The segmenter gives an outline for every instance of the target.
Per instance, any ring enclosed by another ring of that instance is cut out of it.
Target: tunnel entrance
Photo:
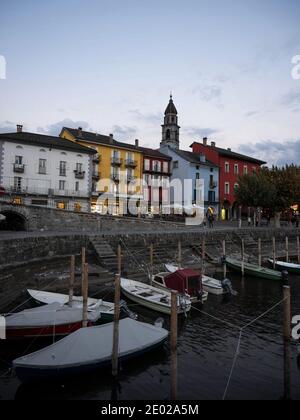
[[[18,213],[11,211],[3,211],[2,210],[1,215],[5,216],[5,220],[0,221],[0,230],[5,231],[26,231],[27,229],[27,222],[26,218],[22,215]]]

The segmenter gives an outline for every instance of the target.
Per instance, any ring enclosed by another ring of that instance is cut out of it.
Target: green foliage
[[[281,212],[286,210],[292,206],[293,204],[300,203],[300,167],[293,165],[287,166],[283,168],[274,167],[270,169],[268,168],[262,168],[257,174],[251,175],[244,175],[239,178],[239,188],[236,193],[237,201],[244,206],[255,207],[269,208],[277,212]]]

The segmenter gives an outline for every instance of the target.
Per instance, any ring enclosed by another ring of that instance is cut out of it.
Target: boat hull
[[[279,263],[281,262],[276,262],[275,264],[275,268],[279,271],[287,271],[292,274],[300,275],[300,265],[298,269],[298,267],[292,267],[288,265],[283,265]],[[273,266],[273,260],[268,260],[269,263],[272,268]]]
[[[134,302],[151,310],[162,313],[167,315],[171,315],[171,308],[166,306],[158,305],[160,304],[155,304],[154,302],[150,302],[146,300],[142,299],[139,298],[123,289],[122,288],[122,293],[129,299]]]
[[[198,296],[190,296],[190,300],[192,303],[193,304],[202,304],[208,300],[208,293],[206,290],[203,294],[201,299],[198,298]],[[160,284],[154,280],[152,282],[153,286],[154,286],[164,291],[166,291],[170,292],[170,289]]]
[[[246,274],[250,276],[268,280],[281,281],[281,274],[275,271],[267,269],[261,269],[257,266],[249,267],[249,265],[245,264],[244,270]],[[238,272],[241,273],[242,269],[242,265],[238,262],[237,262],[230,260],[226,260],[226,262],[227,266],[233,270]]]

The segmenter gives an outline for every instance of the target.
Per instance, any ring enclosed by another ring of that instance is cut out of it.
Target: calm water
[[[180,324],[178,354],[179,399],[221,399],[226,386],[238,340],[239,331],[194,310],[187,318],[180,318]],[[227,395],[227,399],[280,399],[284,394],[283,379],[282,305],[246,330],[242,339],[241,349]],[[98,400],[111,399],[117,391],[112,389],[112,384],[109,372],[96,372],[92,375],[81,377],[56,385],[22,386],[16,377],[7,372],[8,363],[15,357],[26,353],[26,345],[4,346],[1,342],[0,389],[0,399],[77,399]],[[247,279],[242,283],[238,276],[230,275],[235,288],[239,294],[229,302],[223,302],[221,297],[211,296],[203,309],[207,313],[240,327],[251,321],[282,299],[281,286],[277,283],[252,279]],[[165,347],[126,364],[122,366],[117,393],[118,399],[167,399],[169,395],[170,365],[168,344]],[[291,373],[292,399],[300,399],[300,361],[295,347],[291,345]],[[300,314],[300,278],[290,277],[290,283],[292,290],[292,315]],[[135,307],[131,307],[138,313],[140,321],[154,322],[160,315]],[[35,344],[30,350],[37,349]],[[108,298],[112,299],[112,292]]]

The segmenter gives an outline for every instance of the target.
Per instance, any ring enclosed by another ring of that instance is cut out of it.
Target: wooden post
[[[262,265],[262,245],[261,238],[259,238],[258,241],[258,262],[260,268]]]
[[[273,268],[275,271],[276,267],[276,240],[274,236],[273,238]]]
[[[242,267],[241,269],[242,273],[243,278],[245,274],[245,246],[244,239],[242,239]]]
[[[284,333],[283,331],[284,338],[284,399],[290,400],[291,396],[291,392],[290,369],[290,350],[291,328],[291,294],[289,286],[283,286],[284,308]]]
[[[119,329],[120,307],[120,275],[116,275],[115,278],[115,300],[114,305],[115,303],[114,314],[114,323],[113,336],[112,359],[112,373],[113,377],[117,377],[118,373],[118,368],[119,346]]]
[[[151,243],[150,248],[150,282],[152,286],[153,281],[153,277],[154,269],[153,271],[154,261],[154,248],[153,243]]]
[[[84,280],[84,269],[86,261],[86,249],[84,246],[82,249],[82,284]]]
[[[222,244],[223,252],[223,260],[224,258],[223,271],[224,279],[228,278],[227,277],[227,273],[226,256],[226,242],[224,239]]]
[[[171,332],[170,336],[171,352],[171,400],[176,401],[177,399],[177,333],[178,327],[177,304],[177,300],[178,292],[172,290],[171,295]]]
[[[205,261],[206,247],[206,243],[205,238],[203,238],[202,243],[202,275],[206,274],[205,273]]]
[[[122,248],[120,243],[118,246],[118,256],[117,254],[118,262],[118,273],[117,273],[120,277],[122,273]]]
[[[297,252],[298,260],[298,264],[300,264],[300,239],[298,235],[297,238]]]
[[[75,255],[71,256],[70,273],[70,280],[69,297],[69,306],[72,306],[74,293],[75,274],[75,273]]]
[[[85,264],[84,267],[84,271],[82,288],[83,304],[83,318],[82,327],[85,328],[88,326],[88,264]]]
[[[289,239],[290,238],[286,237],[286,262],[289,263]]]
[[[182,263],[182,248],[181,241],[179,241],[178,244],[178,264],[180,269],[181,269]]]

